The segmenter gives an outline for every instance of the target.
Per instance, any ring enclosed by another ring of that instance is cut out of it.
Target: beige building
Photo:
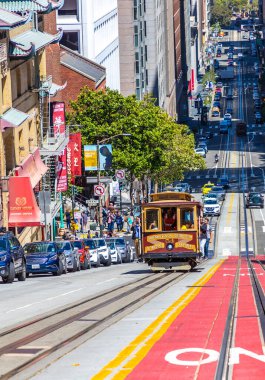
[[[42,230],[40,216],[40,211],[36,203],[36,199],[42,187],[42,177],[50,170],[42,161],[39,148],[43,148],[39,143],[44,139],[41,135],[39,109],[40,101],[39,92],[41,84],[46,80],[46,55],[45,48],[51,44],[57,43],[61,37],[61,33],[54,35],[41,32],[38,28],[37,13],[27,12],[29,5],[24,2],[9,2],[0,0],[0,181],[1,187],[0,226],[5,227],[14,231],[22,243],[42,237]],[[8,186],[10,176],[15,177],[29,177],[31,185],[28,195],[32,197],[34,218],[23,211],[27,206],[26,197],[15,193],[18,189]],[[31,2],[31,11],[38,11],[39,15],[53,11],[59,7],[60,3],[50,3],[48,0],[46,5],[42,5],[42,10],[35,2]],[[9,201],[14,198],[18,207],[13,208]],[[19,211],[24,217],[22,222]],[[20,14],[24,14],[23,18]]]

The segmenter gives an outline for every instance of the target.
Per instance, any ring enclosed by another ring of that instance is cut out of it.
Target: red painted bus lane
[[[260,324],[258,316],[258,312],[255,301],[251,281],[251,277],[246,259],[245,259],[242,264],[238,296],[238,304],[236,320],[236,333],[235,331],[234,347],[238,348],[230,354],[230,364],[235,363],[233,366],[233,379],[236,380],[263,379],[265,375],[265,352],[263,352],[264,344],[263,340],[261,336]],[[258,264],[254,264],[258,277],[263,270]],[[263,276],[260,276],[264,281]]]
[[[125,371],[132,372],[125,378],[132,380],[150,379],[154,380],[159,379],[167,380],[178,379],[213,379],[217,367],[220,350],[227,317],[227,314],[235,276],[238,258],[231,257],[223,264],[201,290],[197,296],[181,313],[168,328],[165,334],[148,351],[148,347],[146,347],[147,354],[139,364],[134,368],[129,369],[129,363],[127,363]]]

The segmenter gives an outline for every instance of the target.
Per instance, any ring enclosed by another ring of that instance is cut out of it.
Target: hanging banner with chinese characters
[[[79,131],[78,133],[70,134],[69,138],[69,142],[67,148],[67,169],[68,177],[71,178],[71,183],[73,183],[74,185],[76,175],[77,176],[81,176],[82,175],[81,162],[81,134]]]
[[[66,147],[58,158],[57,166],[56,170],[57,188],[57,192],[62,192],[67,191],[68,187],[67,174],[67,150]]]
[[[65,124],[65,103],[63,102],[51,102],[50,105],[51,124],[53,131],[53,133],[54,137],[59,138],[64,138],[65,136],[66,125]]]

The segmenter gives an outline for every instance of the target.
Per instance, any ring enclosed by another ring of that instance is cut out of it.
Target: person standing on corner
[[[138,262],[142,262],[143,261],[141,251],[141,230],[140,219],[137,217],[135,221],[132,226],[132,238],[134,241],[135,249]]]
[[[71,229],[71,215],[69,211],[66,211],[65,214],[66,219],[66,223],[67,229]]]
[[[207,258],[210,256],[208,255],[209,249],[209,244],[211,241],[212,232],[212,228],[209,223],[209,219],[207,218],[204,219],[204,223],[206,226],[206,233],[207,237],[204,249],[205,253],[204,255],[206,259]]]

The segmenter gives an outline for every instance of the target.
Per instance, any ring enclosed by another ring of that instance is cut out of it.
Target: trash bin
[[[91,223],[90,226],[90,230],[92,231],[96,231],[97,225],[96,223]]]

